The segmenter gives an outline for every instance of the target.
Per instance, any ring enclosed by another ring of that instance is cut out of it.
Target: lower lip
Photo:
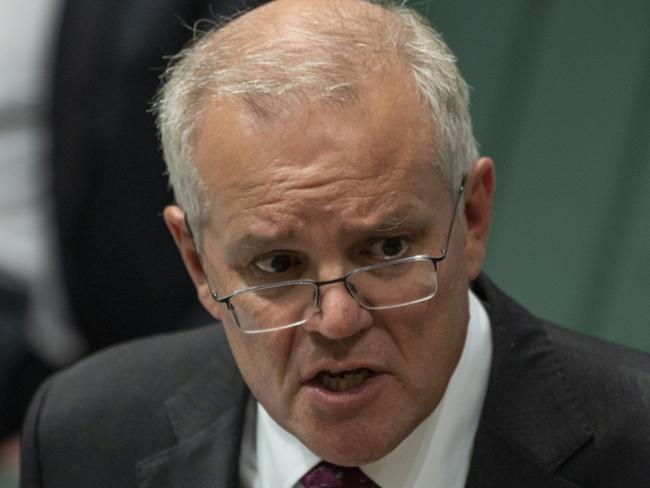
[[[362,408],[371,403],[379,394],[385,385],[387,379],[387,375],[375,373],[358,386],[344,391],[332,391],[327,389],[319,383],[315,381],[311,381],[303,385],[303,391],[307,394],[310,401],[315,407],[327,411],[332,414],[341,413]]]

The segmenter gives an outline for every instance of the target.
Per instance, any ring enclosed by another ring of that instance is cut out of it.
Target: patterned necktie
[[[325,462],[321,462],[304,476],[300,481],[305,488],[380,488],[376,484],[365,475],[359,468],[353,467],[341,467]]]

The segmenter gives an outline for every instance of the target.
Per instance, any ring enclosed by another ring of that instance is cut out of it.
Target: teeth
[[[369,377],[370,371],[366,369],[358,369],[360,370],[338,373],[330,373],[324,372],[319,375],[319,379],[321,383],[326,389],[337,392],[345,391],[356,387],[360,385]]]

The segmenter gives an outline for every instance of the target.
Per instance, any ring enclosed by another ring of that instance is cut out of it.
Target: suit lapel
[[[494,349],[489,385],[480,424],[475,438],[474,449],[467,484],[467,488],[512,486],[541,487],[570,487],[574,485],[554,475],[558,468],[591,438],[591,429],[566,382],[565,375],[552,343],[540,322],[499,291],[486,277],[482,276],[474,285],[474,290],[484,303],[491,320]]]
[[[185,384],[178,394],[166,402],[170,422],[178,440],[176,445],[147,457],[136,464],[140,488],[199,488],[234,487],[238,485],[238,472],[239,456],[246,402],[249,395],[224,339],[221,343],[221,347],[206,366]]]
[[[466,488],[495,488],[514,487],[537,488],[578,488],[578,486],[558,476],[543,467],[523,449],[504,436],[499,429],[482,420],[478,428],[470,470],[466,484]]]

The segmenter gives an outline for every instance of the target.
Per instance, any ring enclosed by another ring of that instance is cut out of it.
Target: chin
[[[396,448],[408,435],[408,429],[395,430],[396,425],[387,425],[390,431],[385,430],[374,425],[358,426],[345,422],[340,424],[314,430],[317,434],[302,441],[310,450],[326,461],[341,466],[359,466],[374,462],[384,457]]]
[[[370,445],[363,445],[354,444],[348,440],[346,445],[336,446],[329,446],[327,449],[313,450],[313,452],[326,461],[336,465],[354,467],[369,464],[379,460],[391,452],[394,447],[388,448]]]

